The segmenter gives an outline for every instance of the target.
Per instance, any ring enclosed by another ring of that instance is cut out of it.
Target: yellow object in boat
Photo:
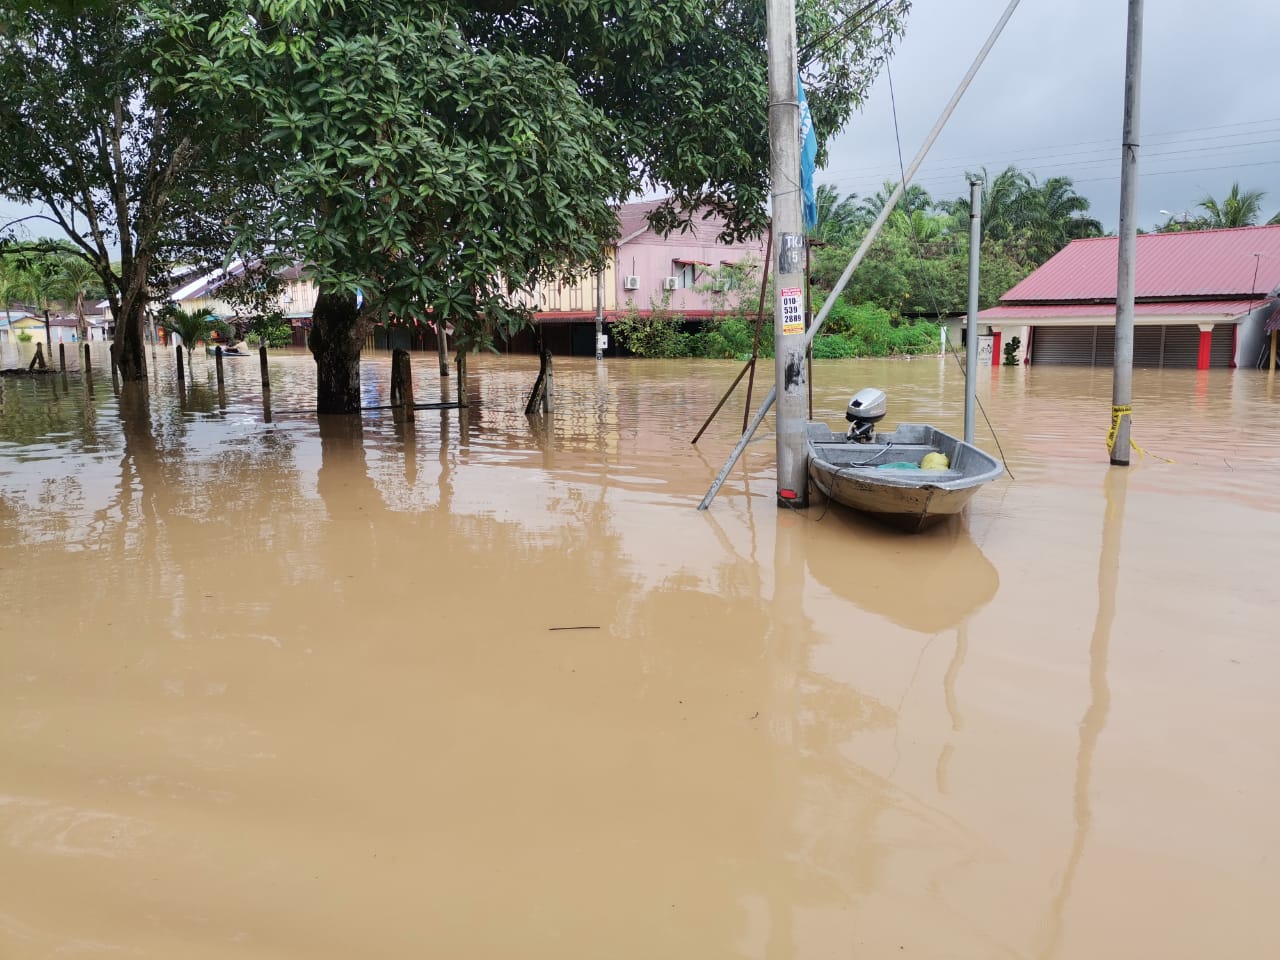
[[[945,470],[949,468],[949,459],[946,454],[939,452],[932,452],[924,456],[921,463],[921,469],[926,470]]]

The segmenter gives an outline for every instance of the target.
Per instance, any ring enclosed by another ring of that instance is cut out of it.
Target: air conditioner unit
[[[673,276],[663,278],[662,287],[663,291],[668,291],[677,289],[677,277]]]
[[[624,290],[637,290],[639,287],[639,277],[636,275],[624,275],[623,286]]]

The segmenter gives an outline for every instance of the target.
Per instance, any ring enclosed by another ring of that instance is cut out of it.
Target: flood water
[[[916,537],[879,529],[836,507],[780,512],[773,499],[772,434],[754,443],[707,514],[694,510],[741,428],[741,390],[697,447],[688,442],[738,369],[733,363],[556,360],[556,411],[548,418],[523,416],[535,358],[472,357],[467,411],[421,411],[410,428],[383,412],[318,424],[308,355],[273,355],[269,424],[254,359],[228,360],[225,409],[201,354],[180,402],[168,352],[154,360],[150,395],[113,395],[103,346],[91,398],[80,375],[0,383],[0,957],[286,958],[1191,958],[1280,956],[1280,482],[1280,385],[1258,371],[1136,371],[1134,439],[1151,453],[1125,472],[1106,466],[1111,371],[1050,368],[982,370],[979,389],[1013,474],[980,493],[963,520]],[[963,376],[953,360],[819,362],[815,413],[836,425],[853,390],[877,384],[891,396],[887,424],[920,419],[960,432]],[[364,362],[367,402],[387,401],[388,355]],[[418,401],[442,397],[433,357],[414,355]],[[979,443],[996,452],[980,416]]]

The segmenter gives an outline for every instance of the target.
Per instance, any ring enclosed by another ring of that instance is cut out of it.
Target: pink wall
[[[711,275],[707,271],[718,270],[723,262],[750,263],[754,265],[754,284],[758,286],[765,252],[765,238],[742,244],[720,244],[715,239],[721,227],[714,221],[697,222],[689,232],[675,233],[665,238],[648,231],[633,239],[624,237],[617,254],[614,280],[618,309],[627,310],[629,300],[642,312],[650,310],[652,304],[660,304],[663,296],[662,279],[678,274],[680,267],[672,261],[679,259],[700,261],[711,266],[698,268],[694,286],[707,286]],[[724,298],[713,298],[710,293],[693,289],[670,290],[670,309],[679,312],[698,312],[725,308],[716,304],[717,299],[732,305],[744,294],[743,290],[732,291]],[[626,275],[635,275],[640,282],[637,290],[624,290]]]

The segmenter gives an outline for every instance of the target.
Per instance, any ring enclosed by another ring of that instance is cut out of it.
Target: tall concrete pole
[[[970,231],[968,309],[966,329],[966,367],[964,425],[964,440],[971,445],[974,441],[977,368],[977,319],[979,296],[979,275],[983,181],[975,179],[970,181],[971,192],[970,201]]]
[[[1111,464],[1127,466],[1130,461],[1136,255],[1136,220],[1143,0],[1129,0],[1128,16],[1121,179],[1112,415],[1108,441]]]
[[[597,271],[596,282],[596,302],[595,335],[595,358],[598,362],[603,359],[602,343],[603,329],[604,274],[604,266]]]
[[[806,381],[805,349],[804,238],[800,162],[798,83],[794,0],[766,0],[768,23],[768,88],[772,202],[772,232],[775,261],[775,355],[777,494],[779,504],[807,506]]]

